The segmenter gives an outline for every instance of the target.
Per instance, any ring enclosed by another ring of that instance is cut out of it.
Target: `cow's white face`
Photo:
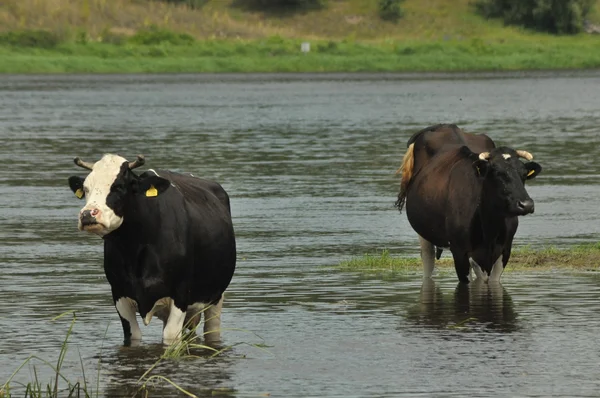
[[[119,228],[123,222],[123,217],[116,214],[115,209],[110,207],[107,201],[114,183],[121,176],[124,163],[128,163],[126,159],[117,155],[107,154],[100,160],[94,164],[93,169],[83,183],[83,192],[85,196],[86,204],[80,211],[78,225],[79,230],[83,230],[92,233],[103,236]]]
[[[138,155],[135,161],[129,162],[121,156],[110,154],[106,154],[97,162],[93,164],[83,161],[79,158],[74,159],[75,164],[87,170],[91,171],[87,177],[71,176],[68,180],[71,189],[79,199],[85,199],[86,203],[79,213],[78,230],[90,232],[103,237],[119,228],[123,224],[125,212],[134,220],[139,206],[145,206],[155,201],[155,197],[163,194],[171,185],[169,180],[158,176],[144,173],[140,176],[130,171],[144,164],[144,155]]]

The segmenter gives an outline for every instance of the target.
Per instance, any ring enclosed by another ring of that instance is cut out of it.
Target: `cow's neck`
[[[151,220],[145,211],[139,211],[144,208],[135,202],[137,199],[133,195],[128,201],[125,206],[123,221],[122,225],[116,230],[105,236],[105,240],[113,240],[116,242],[127,242],[128,247],[148,243],[151,239],[157,235],[153,231],[160,226],[151,224],[158,222],[158,218]]]
[[[480,204],[478,210],[478,216],[483,237],[483,241],[487,243],[486,251],[488,251],[490,256],[494,257],[499,246],[503,245],[506,234],[506,214],[499,208],[493,205],[493,201],[489,200],[489,195],[486,195],[485,183],[482,192]]]

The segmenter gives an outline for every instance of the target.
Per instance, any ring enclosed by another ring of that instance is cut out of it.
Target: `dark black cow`
[[[85,198],[86,204],[79,213],[79,229],[99,235],[104,239],[104,269],[111,288],[114,302],[121,319],[126,341],[142,339],[136,316],[137,311],[147,326],[154,314],[163,321],[163,341],[169,345],[181,335],[183,326],[195,329],[204,313],[204,330],[206,339],[218,339],[223,295],[233,276],[236,259],[236,248],[228,195],[218,183],[190,176],[161,170],[150,170],[139,175],[131,170],[145,163],[142,155],[133,163],[117,155],[106,154],[95,164],[86,163],[75,157],[76,164],[91,171],[86,178],[75,176],[69,177],[69,185],[78,198]]]
[[[541,165],[531,161],[533,157],[529,152],[504,147],[496,148],[494,143],[488,136],[465,133],[455,125],[435,125],[419,131],[408,140],[408,149],[403,159],[401,188],[396,205],[401,210],[406,200],[406,211],[409,222],[419,236],[425,277],[430,277],[434,267],[434,245],[438,247],[438,259],[442,248],[449,247],[452,253],[457,275],[460,281],[468,283],[471,266],[479,277],[497,282],[510,257],[512,242],[518,226],[518,216],[533,213],[534,205],[524,186],[525,180],[535,178],[541,171]],[[519,158],[527,159],[527,163],[520,162]]]

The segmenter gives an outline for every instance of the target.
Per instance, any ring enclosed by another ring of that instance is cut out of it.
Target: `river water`
[[[219,181],[230,194],[238,245],[238,266],[224,303],[222,347],[233,347],[220,356],[163,362],[152,374],[163,374],[198,396],[362,397],[367,396],[599,396],[600,383],[600,274],[559,271],[504,274],[502,287],[458,286],[455,275],[439,275],[424,286],[419,274],[345,272],[335,267],[342,260],[387,249],[395,256],[418,256],[418,242],[405,217],[393,207],[399,184],[395,174],[411,133],[432,124],[450,121],[471,132],[486,132],[499,144],[530,151],[545,170],[527,188],[536,203],[536,213],[521,220],[515,246],[564,246],[599,240],[600,161],[600,72],[466,75],[296,75],[0,76],[0,335],[0,384],[32,353],[55,364],[71,318],[51,319],[68,310],[77,314],[63,371],[70,381],[85,380],[100,388],[100,396],[132,396],[139,386],[136,382],[162,354],[160,321],[143,328],[144,339],[140,347],[123,347],[121,328],[102,269],[102,241],[77,231],[77,213],[81,206],[68,187],[67,177],[84,173],[71,162],[76,155],[93,162],[104,153],[119,153],[131,159],[138,153],[146,154],[148,167],[190,172]],[[54,373],[38,361],[20,370],[12,384],[31,381],[35,371],[44,384]],[[176,389],[161,383],[150,396],[177,396]]]

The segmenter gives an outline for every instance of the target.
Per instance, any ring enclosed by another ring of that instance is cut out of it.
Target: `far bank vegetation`
[[[52,40],[38,32],[50,32],[54,40],[84,43],[91,41],[104,41],[118,44],[141,30],[155,29],[163,31],[167,30],[188,35],[195,39],[231,39],[252,40],[277,36],[286,39],[349,41],[416,40],[430,41],[443,40],[486,39],[509,40],[538,31],[560,34],[572,34],[580,32],[587,23],[600,23],[599,10],[600,0],[407,0],[77,0],[5,0],[0,3],[0,33],[17,32],[3,40],[3,44],[15,45],[20,39],[15,36],[27,31],[35,31],[37,36],[26,40],[28,44],[39,41],[46,48]]]

